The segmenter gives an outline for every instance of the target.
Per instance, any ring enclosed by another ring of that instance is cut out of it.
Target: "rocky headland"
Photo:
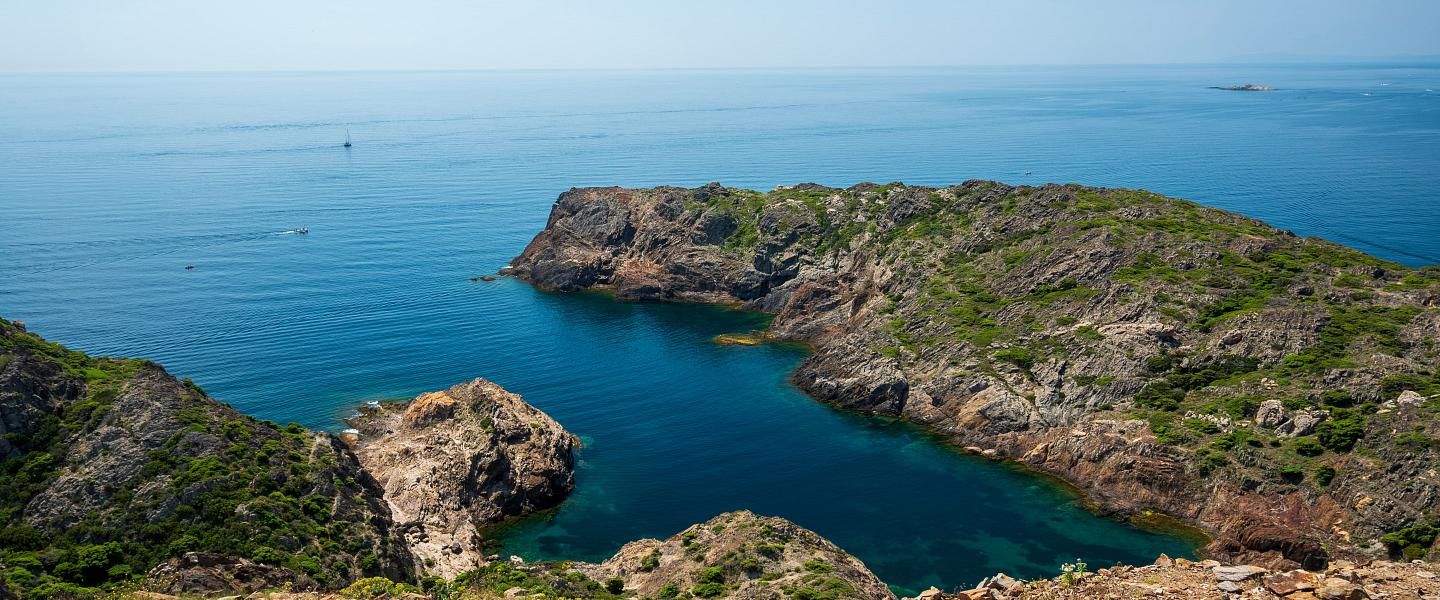
[[[556,505],[573,487],[575,438],[548,416],[493,383],[479,379],[403,403],[366,409],[352,423],[360,432],[340,437],[291,424],[283,426],[245,416],[149,361],[93,357],[44,340],[15,323],[0,319],[0,473],[0,597],[88,597],[145,579],[148,590],[177,594],[248,592],[265,589],[336,590],[366,578],[415,583],[422,576],[451,577],[480,566],[479,529],[505,519]]]
[[[1436,341],[1440,336],[1440,269],[1408,269],[1323,240],[1302,238],[1241,216],[1148,192],[1063,185],[1020,187],[975,180],[946,188],[864,184],[841,190],[807,183],[766,193],[726,188],[574,189],[559,196],[546,226],[505,272],[549,290],[606,289],[623,299],[727,303],[775,315],[767,336],[814,347],[792,379],[814,397],[843,408],[907,418],[972,451],[1021,463],[1071,482],[1104,513],[1148,520],[1160,513],[1199,526],[1214,537],[1205,554],[1220,560],[1283,569],[1322,569],[1332,558],[1425,557],[1434,553],[1440,520],[1440,431]]]
[[[552,418],[489,380],[478,379],[443,390],[420,395],[410,402],[369,407],[347,422],[359,433],[343,435],[365,470],[378,481],[392,518],[428,574],[448,579],[484,565],[481,530],[502,520],[555,506],[574,488],[574,450],[579,441]]]

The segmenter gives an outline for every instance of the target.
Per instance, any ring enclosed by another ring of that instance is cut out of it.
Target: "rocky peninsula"
[[[1440,432],[1436,343],[1440,336],[1440,269],[1409,269],[1323,240],[1303,238],[1238,215],[1142,191],[1062,185],[1027,187],[974,180],[945,188],[864,184],[844,189],[805,184],[760,193],[709,184],[699,188],[575,188],[559,196],[546,226],[505,272],[550,290],[606,289],[622,299],[726,303],[774,314],[768,337],[807,343],[815,349],[792,379],[817,399],[848,409],[901,417],[926,426],[958,445],[1058,476],[1079,487],[1101,512],[1140,520],[1163,514],[1203,528],[1215,538],[1204,553],[1218,560],[1277,568],[1322,568],[1334,558],[1425,557],[1434,553],[1440,519]]]

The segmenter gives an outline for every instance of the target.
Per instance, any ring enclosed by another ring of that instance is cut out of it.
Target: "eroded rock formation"
[[[393,518],[414,553],[425,564],[427,573],[449,578],[483,564],[480,529],[504,519],[555,506],[573,489],[575,437],[544,413],[499,386],[482,378],[439,391],[423,394],[408,403],[362,409],[362,415],[349,421],[359,434],[345,437],[365,469],[379,481]]]

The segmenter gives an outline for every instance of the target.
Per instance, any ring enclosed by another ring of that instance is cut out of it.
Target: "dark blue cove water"
[[[601,295],[544,295],[517,281],[468,282],[503,265],[541,228],[557,193],[577,185],[725,184],[761,188],[807,180],[842,186],[865,180],[945,185],[971,178],[1143,187],[1250,214],[1301,233],[1325,236],[1407,264],[1435,263],[1440,248],[1440,84],[1440,70],[1432,65],[800,71],[406,73],[47,76],[0,76],[0,315],[23,320],[43,335],[92,352],[153,358],[252,415],[330,429],[364,400],[403,398],[482,375],[522,394],[585,439],[577,493],[554,514],[506,530],[506,551],[533,558],[598,559],[638,536],[665,536],[721,511],[746,508],[795,520],[860,556],[886,581],[912,589],[966,584],[1000,569],[1024,577],[1047,575],[1078,556],[1095,565],[1187,552],[1188,543],[1091,516],[1063,491],[1039,479],[954,453],[903,425],[838,413],[810,400],[785,383],[802,351],[783,347],[717,347],[710,336],[763,326],[763,317],[710,307],[616,303]],[[1206,86],[1250,82],[1282,88],[1274,93],[1225,93]],[[340,148],[348,126],[356,146]],[[280,233],[305,224],[307,236]]]

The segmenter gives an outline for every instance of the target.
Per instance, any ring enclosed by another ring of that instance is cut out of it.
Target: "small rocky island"
[[[1149,522],[1161,514],[1200,527],[1214,538],[1204,552],[1217,560],[1283,569],[1322,568],[1333,559],[1420,558],[1435,555],[1440,529],[1440,379],[1434,358],[1440,334],[1440,268],[1411,269],[1318,239],[1305,239],[1241,216],[1143,191],[1063,185],[1019,186],[974,180],[947,188],[866,184],[840,189],[805,183],[761,193],[712,184],[697,188],[582,188],[562,193],[543,229],[505,272],[551,290],[607,289],[623,299],[727,303],[775,314],[767,338],[805,342],[815,349],[792,377],[812,397],[847,409],[899,417],[927,426],[955,444],[1061,477],[1083,491],[1100,512]]]

